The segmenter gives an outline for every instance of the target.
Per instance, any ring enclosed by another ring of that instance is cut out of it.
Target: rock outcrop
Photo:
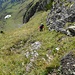
[[[39,4],[39,2],[37,2],[34,6],[34,1],[32,1],[28,6],[26,11],[23,17],[23,23],[27,23],[32,16],[34,15]]]
[[[49,14],[48,13],[47,21],[47,25],[49,28],[49,30],[54,30],[62,32],[66,34],[67,34],[66,28],[68,27],[68,26],[65,28],[66,23],[71,23],[75,22],[75,1],[73,0],[54,0],[52,7]]]
[[[69,26],[67,29],[67,35],[70,35],[75,36],[75,26]]]
[[[27,9],[23,17],[23,23],[27,23],[32,16],[38,11],[45,10],[47,10],[46,6],[52,1],[50,0],[39,0],[38,2],[34,3],[34,0],[27,6]]]
[[[75,54],[74,56],[73,52],[71,52],[69,53],[61,59],[61,71],[62,75],[75,75]]]

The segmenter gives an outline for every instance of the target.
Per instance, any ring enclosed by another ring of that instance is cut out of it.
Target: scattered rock
[[[70,35],[75,36],[75,26],[69,26],[67,29],[67,34]]]
[[[26,72],[29,72],[30,71],[32,66],[33,66],[31,61],[29,64],[27,64],[26,68]]]
[[[43,61],[46,61],[45,58],[42,58]]]
[[[31,50],[37,50],[41,47],[41,43],[38,41],[37,41],[31,44]]]
[[[54,49],[58,50],[57,51],[61,49],[58,47]]]
[[[26,72],[28,72],[32,69],[33,65],[33,61],[34,63],[36,59],[37,61],[37,58],[39,55],[37,51],[41,46],[41,43],[39,41],[35,41],[37,42],[32,43],[30,47],[28,48],[31,50],[27,50],[27,52],[25,54],[26,58],[30,60],[29,62],[30,63],[26,65]]]
[[[25,55],[27,58],[29,57],[30,53],[28,52],[26,52]]]

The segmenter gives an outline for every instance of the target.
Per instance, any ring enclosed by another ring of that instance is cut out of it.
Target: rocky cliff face
[[[49,14],[48,13],[47,21],[47,25],[49,28],[49,30],[54,30],[62,32],[66,34],[67,34],[66,29],[68,26],[66,28],[66,24],[69,23],[74,23],[75,21],[75,0],[54,0],[52,7]]]
[[[47,10],[46,6],[52,1],[50,0],[40,0],[34,4],[34,0],[27,6],[27,11],[25,13],[23,17],[23,23],[27,23],[32,16],[38,11],[45,10]]]
[[[75,54],[74,56],[73,52],[71,52],[69,53],[62,58],[61,61],[61,71],[62,75],[75,75]]]

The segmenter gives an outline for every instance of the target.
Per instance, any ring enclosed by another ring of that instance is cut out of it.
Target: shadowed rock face
[[[27,23],[32,16],[37,12],[42,10],[46,10],[46,5],[50,3],[51,0],[40,0],[37,2],[35,3],[37,4],[34,4],[34,0],[27,6],[27,11],[25,13],[23,17],[23,23]]]
[[[75,0],[65,0],[67,1],[59,0],[54,0],[54,3],[49,14],[48,13],[47,21],[47,25],[49,28],[49,30],[55,29],[53,30],[60,31],[61,33],[61,29],[60,28],[64,28],[64,27],[68,21],[69,22],[71,23],[75,22]],[[67,4],[67,5],[66,6],[66,4]],[[64,30],[65,29],[63,29],[63,30]],[[66,32],[65,31],[65,33],[66,33]]]
[[[38,2],[33,6],[32,7],[33,3],[33,1],[29,7],[30,8],[26,10],[28,11],[26,11],[24,16],[23,17],[23,23],[27,23],[32,16],[34,15],[39,4],[39,2]]]
[[[70,53],[65,56],[61,59],[61,71],[62,75],[75,75],[75,57],[71,51]]]

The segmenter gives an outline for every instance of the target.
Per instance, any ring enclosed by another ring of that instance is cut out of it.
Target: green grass
[[[23,15],[25,14],[26,8],[26,6],[33,0],[28,0],[22,3],[12,3],[14,4],[9,3],[5,8],[5,9],[0,12],[0,16],[4,15],[3,16],[3,18],[1,17],[2,18],[1,21],[0,25],[3,25],[4,27],[4,28],[0,28],[1,29],[3,29],[5,32],[5,30],[10,31],[16,28],[20,28],[18,27],[22,26],[23,22]],[[11,16],[11,18],[5,20],[4,18],[6,15],[10,14]],[[6,1],[3,5],[3,7],[9,2],[10,2],[9,0],[6,4]],[[4,20],[5,22],[6,23],[3,22]],[[36,2],[36,1],[35,0],[35,2]]]
[[[57,70],[57,69],[60,65],[60,59],[67,53],[71,51],[73,51],[73,52],[75,56],[75,37],[71,37],[67,36],[64,34],[58,32],[52,31],[48,31],[48,28],[46,26],[46,19],[49,12],[50,11],[44,12],[42,11],[37,13],[31,18],[27,24],[22,25],[22,17],[26,10],[25,9],[26,5],[31,1],[33,0],[29,0],[27,1],[25,2],[27,3],[18,4],[17,6],[15,3],[13,7],[13,5],[9,5],[6,9],[6,12],[11,13],[12,13],[12,17],[6,20],[5,20],[4,24],[0,20],[0,25],[5,25],[4,34],[0,34],[0,75],[46,75],[51,72],[52,72],[54,68],[55,69]],[[39,55],[35,61],[34,63],[33,61],[33,68],[32,66],[30,72],[26,72],[26,66],[28,62],[29,64],[31,56],[27,59],[25,56],[25,53],[28,51],[30,51],[30,47],[32,42],[36,42],[37,41],[41,42],[42,45],[40,49],[36,51],[40,54]],[[44,22],[45,28],[46,29],[42,32],[40,32],[38,28],[42,21],[43,24]],[[47,61],[49,60],[47,56],[45,55],[47,54],[51,57],[52,57],[51,61]],[[73,23],[67,23],[65,27],[65,28],[71,24]],[[14,50],[12,52],[11,49],[13,46]],[[59,49],[57,52],[56,48],[59,47]],[[50,5],[47,6],[48,8],[52,5],[48,6]],[[35,3],[38,1],[39,0],[36,0]],[[23,42],[22,44],[19,42]],[[18,26],[23,25],[20,27]],[[42,59],[44,58],[45,60]],[[2,16],[2,13],[1,14]]]
[[[52,72],[52,69],[57,68],[58,68],[60,64],[60,60],[63,55],[72,50],[74,50],[75,46],[74,48],[75,42],[75,37],[70,37],[60,33],[58,33],[54,31],[48,31],[48,28],[46,26],[46,19],[48,12],[48,11],[46,12],[39,12],[34,15],[27,24],[26,24],[20,28],[14,30],[9,32],[5,32],[5,34],[0,34],[0,75],[24,75],[22,74],[29,75],[45,75],[49,72]],[[26,51],[27,49],[28,51],[31,44],[31,42],[35,42],[36,41],[40,41],[42,45],[40,49],[38,51],[39,55],[35,62],[34,63],[33,68],[31,68],[32,70],[30,72],[26,73],[26,64],[30,62],[29,59],[26,58],[24,54]],[[45,30],[42,32],[39,31],[38,28],[41,22],[43,22],[45,26]],[[48,54],[53,57],[51,61],[49,63],[48,61],[48,57],[45,55]],[[23,45],[21,49],[19,44],[19,47],[18,45],[20,41],[21,41],[25,42],[21,45]],[[10,48],[13,47],[15,48],[14,51],[10,51]],[[61,49],[58,51],[57,52],[55,48],[57,48],[58,47]],[[42,60],[42,58],[45,58],[46,61]],[[24,63],[24,65],[21,64]],[[50,55],[49,53],[50,51]]]

